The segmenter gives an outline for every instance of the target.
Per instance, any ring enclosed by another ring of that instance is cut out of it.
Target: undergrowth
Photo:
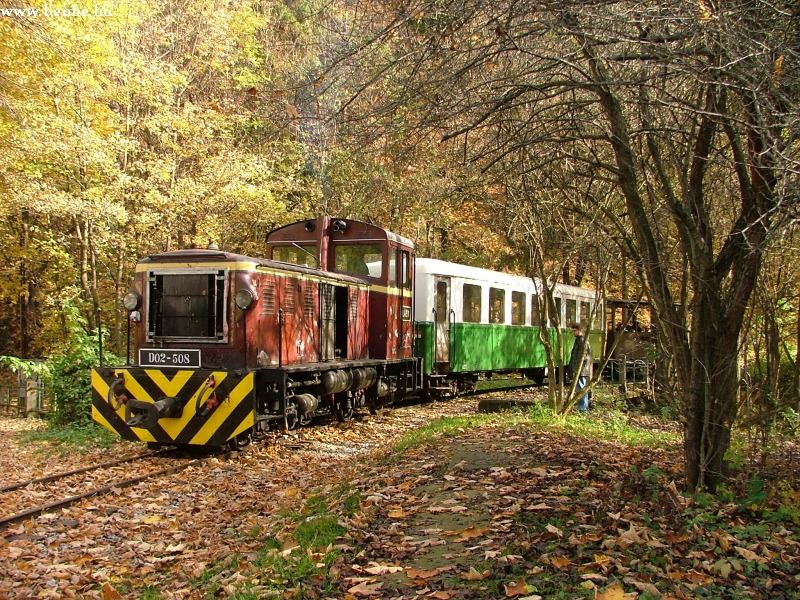
[[[52,426],[47,429],[39,431],[30,431],[19,434],[22,442],[47,442],[52,446],[69,453],[75,448],[84,449],[90,447],[109,448],[120,441],[119,437],[108,430],[94,423],[85,421],[72,423],[62,426]]]

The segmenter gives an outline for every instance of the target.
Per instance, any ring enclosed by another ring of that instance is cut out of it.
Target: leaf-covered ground
[[[54,597],[125,598],[435,598],[441,600],[476,598],[800,598],[799,498],[793,445],[763,488],[754,487],[724,501],[704,496],[687,499],[681,492],[681,454],[677,443],[658,449],[628,446],[578,434],[576,427],[544,427],[477,414],[475,400],[397,409],[384,417],[304,430],[295,438],[278,438],[275,444],[253,447],[233,461],[221,461],[83,503],[73,509],[25,523],[0,536],[0,598]],[[138,452],[136,445],[117,446],[109,451],[61,456],[38,443],[21,446],[15,433],[0,428],[0,436],[9,452],[1,459],[2,483],[98,461],[98,454]],[[439,416],[460,416],[460,426],[399,452],[390,451],[404,433]],[[602,427],[604,415],[599,411],[586,419]]]
[[[800,598],[800,549],[797,523],[754,512],[760,506],[737,503],[713,503],[710,498],[686,499],[676,487],[681,478],[678,450],[637,449],[553,431],[532,432],[527,428],[505,429],[491,423],[407,452],[388,472],[375,467],[358,483],[375,510],[367,525],[351,528],[351,534],[364,550],[355,565],[348,565],[352,596],[414,597],[427,596],[441,599],[498,597],[557,598]],[[799,496],[795,490],[793,500],[796,509]]]

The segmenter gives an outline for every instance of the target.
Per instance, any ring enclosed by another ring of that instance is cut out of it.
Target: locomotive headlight
[[[140,295],[134,291],[130,291],[124,296],[123,300],[123,304],[125,308],[129,311],[134,311],[139,307],[141,299]]]
[[[235,303],[238,308],[244,311],[248,309],[254,303],[255,299],[255,295],[251,290],[247,289],[243,289],[238,291],[235,295]]]

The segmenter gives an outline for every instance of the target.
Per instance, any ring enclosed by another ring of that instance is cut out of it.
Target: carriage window
[[[409,289],[411,286],[411,274],[410,253],[407,251],[401,251],[401,281],[403,289]]]
[[[577,304],[576,300],[572,299],[566,299],[566,322],[569,326],[577,321]]]
[[[591,315],[591,303],[582,301],[580,304],[580,318],[585,327],[590,327]]]
[[[511,315],[512,325],[525,325],[526,321],[526,296],[524,292],[512,292],[511,307]]]
[[[318,267],[317,256],[317,249],[315,244],[307,244],[303,245],[297,244],[293,244],[290,246],[278,246],[273,248],[273,260],[314,268]]]
[[[551,321],[553,326],[560,327],[562,318],[562,299],[563,298],[559,297],[554,298],[556,307],[556,314],[551,316]]]
[[[532,299],[531,306],[531,312],[532,320],[531,325],[535,327],[540,327],[542,324],[542,320],[540,306],[539,304],[541,300],[538,296],[534,295],[530,298]]]
[[[505,290],[494,288],[490,288],[489,300],[490,302],[490,323],[505,323]]]
[[[481,319],[481,290],[480,286],[469,284],[464,284],[463,289],[463,321],[469,323],[479,323]]]
[[[334,249],[334,257],[335,269],[337,272],[357,275],[364,275],[374,277],[381,277],[382,273],[382,257],[381,246],[377,244],[358,245],[350,244],[337,244]]]

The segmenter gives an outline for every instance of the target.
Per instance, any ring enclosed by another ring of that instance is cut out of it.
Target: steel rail
[[[0,529],[4,529],[12,523],[17,523],[34,516],[72,505],[83,499],[102,494],[108,493],[114,489],[120,489],[129,487],[147,479],[179,472],[187,468],[201,463],[212,458],[228,457],[232,454],[229,452],[224,454],[211,457],[195,459],[180,465],[175,465],[153,472],[109,484],[77,495],[22,511],[6,517],[0,518]]]
[[[4,487],[0,488],[0,493],[11,491],[33,484],[40,483],[46,483],[70,476],[104,468],[108,468],[120,464],[150,457],[158,456],[161,453],[146,453],[135,456],[111,461],[60,473],[57,473],[8,485]]]

